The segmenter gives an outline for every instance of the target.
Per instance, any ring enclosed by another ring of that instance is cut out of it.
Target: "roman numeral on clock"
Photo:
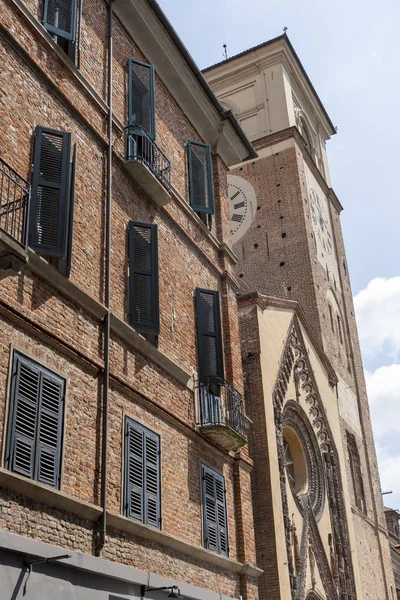
[[[232,202],[240,193],[240,191],[237,191],[230,199]]]
[[[244,201],[241,202],[234,205],[234,209],[236,210],[241,208],[244,207],[245,204]]]
[[[243,218],[243,216],[237,213],[235,214],[233,214],[232,218],[231,216],[231,221],[237,222],[241,222],[241,221]]]

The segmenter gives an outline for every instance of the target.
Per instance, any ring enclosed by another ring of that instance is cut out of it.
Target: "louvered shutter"
[[[50,33],[57,35],[69,40],[74,41],[76,36],[76,26],[77,0],[44,0],[43,25]]]
[[[204,532],[204,537],[205,547],[210,550],[227,556],[229,554],[225,491],[225,481],[223,476],[202,464],[203,500]]]
[[[75,144],[73,150],[73,158],[71,164],[69,195],[68,221],[67,230],[66,253],[65,258],[59,258],[58,269],[65,277],[69,277],[71,268],[72,260],[73,231],[74,221],[75,190],[77,150],[77,144]]]
[[[69,179],[71,133],[56,131],[41,127],[37,127],[36,133],[29,226],[29,245],[40,254],[65,258],[66,248],[68,213]]]
[[[159,436],[147,430],[145,432],[145,521],[146,524],[159,528],[160,526],[160,486],[159,482],[160,470],[160,443]]]
[[[220,314],[219,292],[215,291],[200,289],[196,289],[195,296],[197,336],[198,363],[199,375],[200,380],[204,381],[209,379],[220,380],[224,379],[221,325]]]
[[[39,404],[40,376],[40,369],[33,363],[17,355],[14,360],[12,391],[12,409],[9,430],[8,459],[7,463],[10,470],[30,478],[34,478],[36,436],[37,428],[37,419]]]
[[[190,204],[193,209],[197,212],[209,214],[214,214],[214,205],[212,175],[212,166],[210,146],[208,145],[196,142],[188,142],[189,189]]]
[[[159,302],[158,279],[158,253],[157,226],[130,221],[129,226],[129,307],[128,318],[130,325],[139,332],[157,334],[159,333]]]
[[[13,377],[8,442],[8,453],[7,465],[11,470],[53,487],[58,487],[61,464],[61,453],[65,387],[65,380],[39,366],[34,362],[15,352],[14,360]]]
[[[48,373],[43,372],[41,376],[40,407],[39,411],[37,449],[36,456],[35,479],[40,482],[54,487],[58,487],[60,471],[62,422],[63,418],[64,386],[64,381],[61,379]]]
[[[126,425],[126,513],[128,517],[143,522],[144,520],[144,430],[135,425],[128,419]]]
[[[141,128],[154,140],[156,136],[155,119],[154,75],[154,67],[151,65],[130,59],[128,61],[128,125],[138,128],[134,133],[141,133]]]
[[[132,420],[127,418],[126,425],[126,437],[125,504],[127,516],[148,525],[160,528],[161,523],[160,512],[160,439],[158,435]]]

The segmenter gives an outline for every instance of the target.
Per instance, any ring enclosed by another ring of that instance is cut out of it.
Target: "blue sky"
[[[327,145],[333,187],[343,206],[342,223],[362,348],[383,489],[393,489],[394,494],[383,497],[387,505],[400,509],[400,449],[397,441],[400,436],[400,303],[399,230],[400,212],[397,179],[400,170],[398,144],[400,137],[399,101],[400,85],[400,45],[397,41],[400,18],[400,1],[384,0],[378,3],[367,0],[305,0],[204,0],[197,2],[182,0],[159,0],[160,4],[200,68],[222,61],[224,42],[230,56],[281,34],[284,26],[295,49],[338,131]]]

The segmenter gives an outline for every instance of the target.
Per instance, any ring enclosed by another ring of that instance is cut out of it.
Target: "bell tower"
[[[349,276],[340,222],[341,204],[332,188],[325,145],[336,130],[286,34],[205,69],[204,75],[223,106],[234,113],[258,153],[258,159],[234,166],[228,176],[228,194],[230,202],[233,249],[238,259],[237,272],[246,290],[295,301],[334,369],[338,379],[336,394],[340,425],[337,441],[342,461],[342,476],[355,538],[364,542],[351,551],[357,558],[362,598],[389,598],[390,564],[378,471]],[[378,574],[372,583],[369,564],[378,565]]]

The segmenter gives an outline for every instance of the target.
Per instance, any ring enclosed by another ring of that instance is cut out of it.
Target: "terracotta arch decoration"
[[[279,464],[281,493],[285,528],[285,537],[292,594],[292,598],[295,598],[298,582],[295,574],[291,544],[291,525],[287,499],[283,431],[286,403],[285,398],[289,382],[293,373],[297,392],[297,401],[301,391],[305,396],[305,401],[308,406],[309,421],[316,439],[321,457],[332,526],[333,543],[338,565],[338,576],[337,587],[333,583],[330,570],[326,568],[326,556],[321,545],[317,544],[315,559],[320,571],[322,582],[328,595],[328,600],[340,598],[356,598],[354,576],[341,480],[338,455],[319,392],[317,387],[299,323],[297,317],[293,315],[281,359],[277,379],[274,387],[272,400],[273,402]],[[313,506],[309,501],[307,513],[307,521],[319,539],[318,528],[316,524],[318,513],[318,503],[316,504],[317,515]],[[301,590],[300,597],[304,598],[305,590]],[[301,585],[306,585],[304,579]]]

